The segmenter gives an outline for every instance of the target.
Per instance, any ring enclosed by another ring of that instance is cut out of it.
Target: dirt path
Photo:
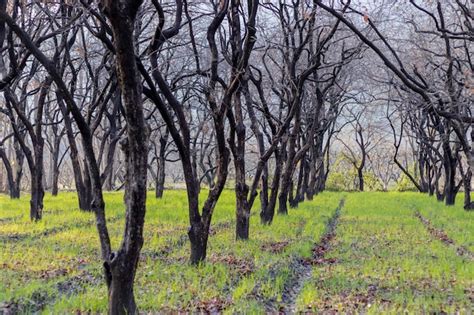
[[[306,281],[310,280],[312,273],[312,266],[317,265],[321,265],[327,263],[332,263],[332,259],[326,259],[325,255],[331,248],[331,242],[336,235],[336,229],[341,210],[343,208],[345,200],[341,198],[339,205],[335,210],[333,215],[327,223],[326,230],[319,242],[315,244],[312,250],[313,254],[311,258],[307,259],[300,258],[295,260],[293,266],[294,274],[295,276],[290,279],[285,286],[282,296],[282,301],[280,304],[278,311],[285,314],[294,313],[296,312],[296,301]]]
[[[468,249],[464,247],[459,245],[452,239],[441,229],[437,228],[432,224],[430,220],[422,216],[420,212],[416,210],[415,215],[422,223],[428,231],[432,237],[441,241],[446,245],[451,247],[455,249],[457,254],[460,256],[465,257],[473,261],[474,261],[474,253]]]

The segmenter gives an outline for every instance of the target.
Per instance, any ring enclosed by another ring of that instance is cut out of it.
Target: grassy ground
[[[142,311],[179,311],[218,310],[253,313],[284,311],[328,311],[376,313],[425,312],[472,313],[474,309],[474,262],[470,256],[458,254],[456,247],[462,247],[469,251],[474,251],[474,213],[464,212],[460,206],[447,208],[427,196],[411,193],[323,193],[310,202],[305,202],[285,217],[277,216],[271,226],[259,226],[258,210],[254,209],[251,221],[251,241],[241,242],[234,241],[234,200],[232,191],[225,191],[215,212],[208,253],[208,262],[196,268],[188,265],[189,244],[186,236],[187,222],[185,191],[166,191],[163,200],[156,200],[150,193],[145,230],[145,243],[136,282],[136,299]],[[29,221],[27,196],[15,202],[0,194],[0,311],[60,313],[83,311],[104,312],[106,308],[106,290],[101,274],[98,239],[92,214],[78,211],[75,194],[63,193],[56,197],[46,196],[44,219],[37,224]],[[106,194],[107,213],[112,241],[115,249],[119,244],[123,228],[123,212],[122,193]],[[414,214],[418,211],[435,228],[444,232],[454,242],[448,244],[429,231],[426,225]],[[341,199],[345,199],[345,205],[336,212]]]

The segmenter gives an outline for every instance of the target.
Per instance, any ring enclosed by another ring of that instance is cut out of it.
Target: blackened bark
[[[363,172],[363,168],[359,168],[357,169],[358,183],[358,190],[362,192],[364,191],[364,181]]]
[[[295,96],[293,102],[297,102],[299,103],[293,106],[297,106],[295,117],[295,123],[289,137],[288,144],[288,152],[286,160],[285,167],[281,181],[280,194],[279,192],[278,200],[279,204],[278,213],[284,215],[288,214],[288,210],[287,205],[288,197],[291,187],[292,179],[295,165],[296,149],[297,139],[300,129],[300,112],[299,97]],[[299,92],[294,91],[294,95]]]
[[[52,171],[51,194],[54,196],[57,196],[59,189],[58,185],[60,169],[59,153],[61,140],[61,137],[57,136],[54,140],[52,156],[52,163],[51,167]]]
[[[13,169],[4,149],[3,148],[0,143],[0,157],[2,160],[4,164],[7,175],[7,176],[9,195],[11,199],[16,199],[20,197],[20,193],[19,186],[15,181]]]
[[[275,151],[275,169],[273,175],[272,183],[270,189],[270,196],[264,197],[269,201],[266,207],[261,209],[260,216],[262,224],[271,224],[274,217],[277,198],[280,185],[280,179],[284,161],[282,152],[286,149],[284,143],[281,148]]]
[[[91,167],[91,165],[88,157],[83,158],[83,166],[84,164],[82,176],[83,180],[83,194],[82,198],[85,203],[85,209],[86,211],[90,209],[92,209],[87,207],[88,204],[92,202],[93,196],[93,180],[91,172],[92,172]],[[99,176],[100,182],[101,186],[102,184],[102,180]]]
[[[21,185],[21,181],[23,176],[23,166],[25,158],[25,156],[18,141],[15,136],[14,140],[15,162],[13,169],[14,180],[13,185],[14,198],[20,198]],[[24,133],[20,132],[20,138],[21,136],[24,140]]]
[[[200,221],[192,223],[188,232],[188,236],[190,240],[191,246],[191,251],[190,260],[191,264],[198,264],[206,259],[207,251],[207,245],[209,233],[209,227],[204,224],[203,221]]]
[[[457,162],[456,158],[452,156],[450,149],[446,151],[446,147],[450,145],[448,144],[444,145],[445,153],[444,167],[445,177],[444,191],[445,203],[447,205],[454,205],[457,193],[456,180],[456,168]]]
[[[234,100],[234,108],[235,122],[231,123],[231,128],[232,138],[230,144],[231,150],[234,156],[235,178],[236,182],[235,186],[236,204],[236,239],[248,239],[249,235],[249,230],[250,210],[247,198],[248,198],[249,188],[246,183],[245,172],[245,148],[246,132],[244,124],[241,102],[241,94],[239,90],[235,95]],[[232,8],[237,11],[233,13],[238,20],[238,7]],[[234,136],[236,140],[234,143]]]
[[[156,198],[161,198],[163,197],[165,181],[166,159],[166,147],[168,143],[168,139],[169,133],[168,129],[166,129],[165,133],[159,137],[160,146],[158,158],[157,163],[157,172],[155,188],[155,194]]]
[[[315,142],[312,147],[311,153],[310,174],[309,176],[310,178],[306,195],[308,200],[313,200],[314,195],[318,193],[318,187],[319,177],[321,173],[320,168],[323,164],[322,157],[323,154],[322,149],[322,137],[317,137],[315,140],[311,139]]]
[[[466,173],[463,177],[464,197],[464,209],[467,210],[474,210],[474,202],[471,201],[471,187],[472,173],[470,169],[468,169]]]
[[[294,198],[292,197],[293,193],[291,189],[290,202],[290,207],[293,208],[297,208],[299,203],[300,202],[304,200],[304,195],[303,184],[306,172],[305,171],[306,158],[305,156],[301,159],[300,164],[300,166],[298,176],[296,190],[296,194]]]
[[[138,310],[134,299],[133,284],[139,259],[140,252],[143,244],[143,231],[146,208],[146,196],[147,164],[148,140],[149,133],[143,112],[141,79],[135,57],[134,37],[133,33],[136,14],[142,1],[118,1],[104,0],[103,4],[114,34],[114,43],[116,51],[116,61],[119,83],[121,88],[127,126],[127,137],[122,144],[126,161],[126,170],[125,193],[124,199],[126,207],[126,221],[123,241],[119,250],[109,263],[110,274],[109,287],[109,314],[136,314]]]

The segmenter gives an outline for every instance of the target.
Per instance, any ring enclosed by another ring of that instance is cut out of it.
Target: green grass
[[[436,204],[420,194],[380,193],[362,193],[350,194],[346,201],[331,249],[327,256],[338,260],[335,264],[318,266],[313,269],[312,279],[307,282],[298,300],[299,310],[321,310],[342,312],[385,313],[399,314],[408,311],[412,313],[473,313],[474,263],[466,258],[458,257],[455,250],[432,238],[421,223],[414,215],[414,207],[428,208]],[[438,205],[437,209],[443,208],[444,215],[461,220],[467,213],[455,207],[446,209]],[[472,239],[474,231],[464,228],[464,233]],[[470,213],[470,221],[474,214]]]
[[[186,235],[188,223],[185,191],[166,191],[164,199],[156,200],[151,193],[147,201],[145,240],[135,286],[135,295],[141,311],[194,311],[214,305],[223,305],[227,313],[260,313],[278,310],[284,303],[282,296],[286,286],[299,276],[294,268],[301,258],[311,258],[313,245],[319,241],[341,198],[346,198],[331,249],[325,256],[337,258],[337,263],[313,266],[311,275],[296,298],[298,310],[327,310],[399,313],[404,310],[412,313],[426,312],[472,313],[474,282],[474,263],[457,255],[454,249],[431,237],[414,213],[417,209],[457,242],[472,249],[474,213],[466,213],[458,206],[448,208],[423,195],[411,193],[322,193],[310,202],[301,203],[299,209],[290,209],[289,216],[276,216],[272,226],[260,226],[258,209],[253,209],[251,220],[251,240],[244,242],[234,240],[235,216],[234,192],[226,189],[216,208],[213,219],[213,232],[210,238],[207,262],[198,267],[188,265],[189,245]],[[0,194],[0,306],[8,304],[24,314],[39,310],[45,313],[105,312],[107,304],[105,283],[102,279],[98,238],[92,214],[78,211],[75,193],[61,193],[58,197],[46,196],[43,220],[37,223],[29,222],[28,195],[16,201]],[[123,194],[108,192],[105,196],[109,231],[114,248],[118,247],[123,232],[124,216]]]

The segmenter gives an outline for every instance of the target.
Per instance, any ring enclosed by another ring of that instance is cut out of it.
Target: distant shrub
[[[401,192],[411,191],[413,192],[418,191],[414,184],[411,181],[405,174],[402,174],[399,178],[395,187],[395,190]]]

